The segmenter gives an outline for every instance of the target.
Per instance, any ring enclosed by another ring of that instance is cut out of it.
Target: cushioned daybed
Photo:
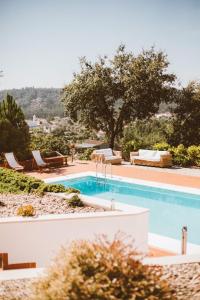
[[[130,154],[130,158],[131,164],[143,165],[147,166],[162,167],[171,167],[172,165],[172,158],[171,154],[167,151],[149,150],[145,150],[141,149],[137,152],[131,152]]]

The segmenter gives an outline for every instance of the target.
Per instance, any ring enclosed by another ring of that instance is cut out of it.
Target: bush
[[[195,145],[188,147],[187,151],[188,157],[192,165],[200,166],[200,146],[193,146]]]
[[[165,142],[160,142],[162,143],[156,143],[153,147],[153,149],[161,151],[166,150],[167,152],[170,148],[170,145],[169,144]]]
[[[65,192],[68,194],[73,193],[80,193],[80,190],[76,189],[72,187],[67,187]]]
[[[171,130],[171,126],[169,120],[151,118],[153,119],[143,120],[138,120],[135,122],[130,123],[124,130],[124,136],[122,140],[122,150],[123,156],[124,158],[129,160],[129,156],[131,151],[137,151],[140,149],[152,149],[153,145],[157,143],[160,143],[160,141],[165,142]]]
[[[156,271],[151,267],[143,264],[136,258],[136,254],[131,247],[124,244],[121,239],[116,239],[112,242],[103,239],[99,239],[94,242],[81,241],[72,243],[68,249],[63,248],[51,267],[48,270],[47,276],[43,277],[33,284],[32,300],[53,300],[57,299],[62,300],[106,300],[110,299],[115,300],[136,300],[149,299],[160,300],[169,299],[171,300],[176,299],[171,289],[166,281],[162,280],[160,271]]]
[[[125,160],[129,160],[130,158],[130,152],[135,151],[137,151],[142,148],[146,148],[142,146],[144,146],[145,145],[141,143],[143,142],[133,141],[134,140],[130,141],[122,145],[122,155]]]
[[[30,217],[35,215],[35,210],[33,206],[31,205],[26,205],[19,207],[17,211],[17,215],[19,216],[28,217],[28,216]]]
[[[72,198],[68,200],[68,204],[69,206],[74,208],[77,207],[83,207],[84,205],[84,204],[80,198],[79,199],[78,195],[74,195],[73,197],[72,195]]]
[[[90,160],[91,158],[90,159],[92,152],[95,150],[93,148],[89,148],[85,150],[79,157],[80,160]]]
[[[37,149],[41,151],[41,152],[45,157],[48,156],[48,153],[57,151],[65,155],[69,154],[69,143],[64,136],[57,136],[53,134],[47,134],[36,132],[37,133],[32,133],[31,138],[31,143],[30,148],[33,150]]]
[[[42,181],[38,179],[19,173],[13,170],[2,168],[0,168],[0,193],[13,193],[17,194],[22,193],[35,193],[41,195],[45,193],[46,192],[65,192],[66,190],[64,186],[56,184],[46,184]]]
[[[188,157],[187,152],[187,148],[183,147],[185,146],[181,144],[180,145],[176,147],[171,147],[170,150],[171,154],[172,152],[173,163],[176,165],[185,166],[185,167],[190,165],[190,159]]]

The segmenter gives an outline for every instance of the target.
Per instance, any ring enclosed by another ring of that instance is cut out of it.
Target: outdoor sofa
[[[159,167],[171,167],[172,165],[172,155],[167,151],[149,150],[145,150],[141,149],[137,152],[131,152],[130,155],[130,160],[131,164],[142,165],[146,166]]]
[[[106,164],[121,164],[122,160],[121,151],[113,151],[111,148],[108,148],[104,149],[94,150],[91,156],[92,161],[105,163]]]

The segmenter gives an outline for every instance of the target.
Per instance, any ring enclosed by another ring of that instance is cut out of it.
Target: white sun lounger
[[[34,159],[36,163],[39,168],[44,168],[48,166],[49,164],[44,161],[41,156],[41,154],[39,150],[33,150],[32,153]]]
[[[7,163],[9,167],[15,170],[20,171],[24,170],[24,167],[19,164],[16,159],[13,152],[9,152],[11,153],[4,153]]]

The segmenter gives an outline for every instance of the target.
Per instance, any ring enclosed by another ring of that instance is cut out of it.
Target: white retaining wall
[[[47,265],[52,257],[56,254],[61,245],[64,245],[73,240],[80,239],[87,239],[92,240],[96,234],[106,234],[110,239],[119,231],[124,232],[134,239],[134,245],[140,252],[147,252],[148,230],[148,210],[131,207],[130,211],[111,211],[91,213],[60,215],[50,215],[34,218],[12,217],[0,219],[0,253],[4,252],[9,254],[9,263],[36,262],[38,267],[43,267]]]

